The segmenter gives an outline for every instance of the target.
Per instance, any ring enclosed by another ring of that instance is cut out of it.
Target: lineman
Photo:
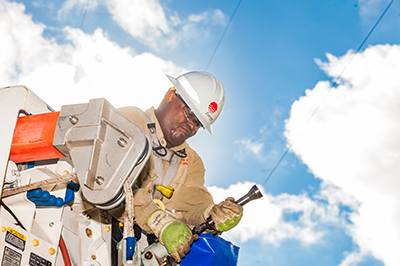
[[[138,126],[149,136],[153,143],[153,152],[148,163],[135,183],[134,188],[134,203],[135,221],[146,233],[154,233],[158,239],[162,242],[178,264],[189,251],[194,238],[188,226],[193,226],[203,223],[210,214],[218,228],[219,233],[230,229],[237,225],[242,216],[243,210],[241,206],[234,203],[232,197],[217,205],[213,203],[212,196],[204,186],[204,177],[205,169],[202,161],[198,154],[185,141],[196,134],[199,129],[205,128],[212,134],[211,124],[218,118],[225,104],[225,93],[221,82],[209,73],[201,72],[188,72],[176,78],[167,76],[173,85],[165,95],[157,109],[153,107],[143,112],[139,109],[134,107],[124,107],[119,109],[120,113],[129,120]],[[167,211],[162,210],[158,205],[154,203],[153,199],[163,200]]]

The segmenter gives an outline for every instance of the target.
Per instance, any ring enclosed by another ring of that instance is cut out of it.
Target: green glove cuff
[[[178,248],[177,249],[181,247],[181,243],[183,244],[187,242],[187,239],[189,239],[191,235],[191,231],[190,230],[184,223],[176,221],[167,226],[162,233],[161,239],[170,254],[174,253],[175,252],[175,248]]]
[[[158,209],[156,210],[150,214],[151,215],[147,218],[146,223],[147,224],[148,224],[151,217],[158,211],[161,211]]]
[[[224,224],[222,223],[218,223],[217,227],[220,232],[225,232],[233,228],[238,224],[241,219],[243,215],[243,212],[239,217],[235,216],[234,215],[233,221],[228,219],[229,220],[226,220]]]

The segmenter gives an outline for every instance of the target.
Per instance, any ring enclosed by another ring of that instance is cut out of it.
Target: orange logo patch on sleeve
[[[181,165],[188,165],[188,159],[186,158],[182,158],[180,164]]]

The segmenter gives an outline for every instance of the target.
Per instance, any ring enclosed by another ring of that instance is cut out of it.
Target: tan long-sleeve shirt
[[[177,172],[170,186],[174,188],[173,196],[169,199],[164,197],[163,200],[167,210],[171,212],[177,219],[189,225],[197,225],[204,222],[203,213],[206,208],[214,204],[212,197],[204,185],[204,179],[205,169],[201,158],[186,142],[170,149],[174,151],[185,149],[188,157],[182,158]],[[146,231],[150,231],[146,224],[148,218],[158,207],[152,200],[151,196],[152,192],[152,181],[158,177],[153,169],[154,161],[152,153],[149,162],[145,167],[135,183],[134,188],[134,210],[136,223]],[[149,135],[149,132],[146,121],[141,110],[135,107],[124,107],[117,109],[121,114],[143,130],[145,134]],[[155,109],[153,107],[145,111],[152,123],[156,124],[156,134],[161,146],[165,146],[167,144],[158,121],[155,115]],[[162,160],[164,173],[170,163],[169,162]]]

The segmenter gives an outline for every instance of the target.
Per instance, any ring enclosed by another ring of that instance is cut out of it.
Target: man
[[[185,141],[196,134],[198,130],[204,127],[212,134],[211,124],[218,118],[225,104],[225,95],[223,87],[220,81],[209,73],[201,72],[189,72],[178,77],[177,79],[167,76],[174,86],[167,91],[157,110],[153,107],[144,112],[134,107],[124,107],[119,109],[120,113],[142,129],[152,140],[153,152],[148,163],[135,183],[134,188],[134,202],[135,222],[148,233],[154,233],[178,263],[189,251],[194,238],[188,226],[193,226],[203,223],[210,214],[217,226],[218,233],[228,230],[237,225],[242,215],[243,209],[230,198],[215,206],[211,195],[204,186],[204,165],[197,153]],[[153,199],[163,200],[166,210],[162,210],[159,205],[155,204]]]

